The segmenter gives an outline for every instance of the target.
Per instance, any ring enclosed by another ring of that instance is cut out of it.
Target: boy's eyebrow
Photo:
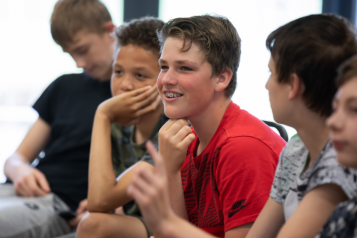
[[[175,63],[180,65],[188,63],[196,65],[198,65],[197,63],[192,61],[186,60],[179,60],[175,61]],[[159,63],[163,64],[167,64],[167,61],[163,59],[159,59]]]
[[[353,96],[352,96],[347,99],[347,103],[350,103],[354,101],[357,101],[357,97]]]
[[[197,65],[197,63],[192,61],[184,60],[179,60],[174,62],[177,64],[181,64],[179,65],[188,63],[192,64]]]
[[[79,45],[74,48],[73,51],[77,51],[82,49],[83,48],[89,47],[88,46],[88,44],[81,44],[83,45]]]
[[[132,69],[136,70],[148,70],[148,68],[146,67],[136,67]],[[112,66],[117,67],[121,67],[123,66],[117,63]]]

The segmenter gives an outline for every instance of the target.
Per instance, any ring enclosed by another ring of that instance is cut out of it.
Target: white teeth
[[[181,97],[182,95],[183,94],[169,93],[164,93],[166,97],[171,98],[177,97]]]

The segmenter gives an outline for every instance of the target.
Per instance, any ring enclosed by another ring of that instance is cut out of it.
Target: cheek
[[[160,73],[158,76],[156,83],[156,85],[160,93],[162,92],[162,86],[163,86],[162,82],[163,76],[164,78],[163,74]]]
[[[357,158],[357,120],[355,117],[353,121],[352,119],[347,123],[345,124],[349,125],[348,128],[346,126],[346,131],[348,134],[348,138],[352,148],[353,148],[355,157]]]
[[[111,81],[111,91],[113,96],[119,95],[121,90],[120,89],[120,80],[116,79],[115,78],[114,76],[113,79]]]

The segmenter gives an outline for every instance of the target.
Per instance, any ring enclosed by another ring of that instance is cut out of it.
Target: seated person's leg
[[[4,184],[0,186],[0,238],[13,238],[17,237],[21,238],[32,237],[53,237],[65,234],[70,232],[70,228],[65,220],[64,220],[57,215],[54,209],[54,194],[49,194],[42,197],[20,197],[15,195],[14,189],[13,185]]]
[[[144,224],[139,218],[130,216],[118,215],[114,214],[96,213],[88,213],[79,224],[76,237],[79,238],[100,237],[103,238],[115,237],[136,238],[144,238],[149,237],[148,232]]]

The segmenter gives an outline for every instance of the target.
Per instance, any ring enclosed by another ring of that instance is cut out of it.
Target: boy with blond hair
[[[231,97],[235,91],[240,54],[240,39],[236,30],[230,21],[224,17],[206,15],[187,18],[176,18],[166,23],[158,35],[160,40],[162,53],[159,62],[161,69],[157,84],[166,114],[171,119],[159,131],[159,151],[165,162],[171,208],[175,214],[211,234],[220,237],[245,237],[269,196],[269,192],[280,153],[285,143],[283,139],[262,122],[231,101]],[[152,188],[133,178],[133,186],[128,191],[140,205],[148,194],[152,194]],[[181,230],[184,237],[186,230]],[[193,234],[185,237],[195,237]]]
[[[315,237],[338,203],[356,196],[357,192],[356,184],[356,171],[342,166],[336,161],[336,153],[329,138],[329,130],[325,123],[327,118],[332,112],[331,102],[336,91],[335,81],[338,65],[346,59],[357,53],[356,31],[351,22],[341,16],[326,14],[318,14],[299,18],[280,27],[268,36],[266,44],[271,53],[271,58],[268,65],[271,73],[266,86],[269,92],[270,102],[274,118],[278,122],[291,126],[297,130],[297,135],[293,136],[281,153],[270,194],[264,207],[246,237],[276,237],[280,238],[289,237]],[[162,237],[195,237],[206,238],[213,237],[195,228],[173,213],[168,205],[167,180],[170,189],[170,174],[168,168],[166,173],[162,159],[149,144],[150,151],[156,161],[156,174],[141,170],[137,171],[137,176],[133,180],[132,187],[127,191],[135,198],[143,212],[145,220],[154,233]],[[331,222],[329,227],[332,234],[346,225],[343,218],[338,217],[338,222]],[[230,189],[233,191],[239,188],[239,183],[235,181]],[[169,163],[160,149],[164,162]],[[336,143],[337,147],[347,145]],[[236,165],[235,169],[240,169],[241,165]],[[225,237],[234,237],[227,233]],[[330,237],[341,237],[334,234]]]

